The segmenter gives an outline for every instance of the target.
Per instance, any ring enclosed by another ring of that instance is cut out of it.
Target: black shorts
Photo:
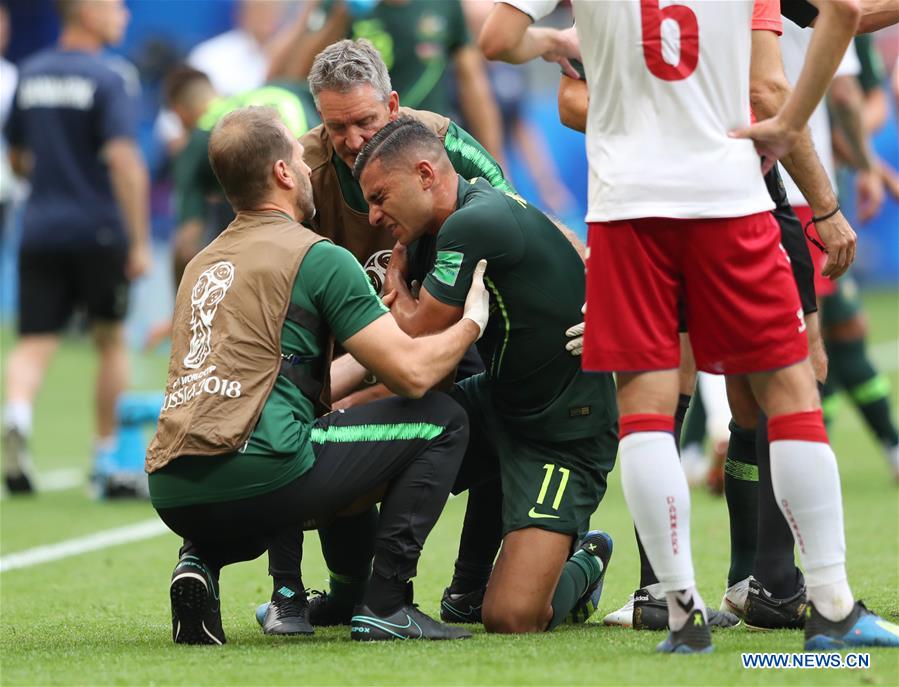
[[[242,499],[156,509],[167,526],[187,540],[183,551],[191,550],[216,568],[230,563],[255,559],[285,533],[325,526],[349,505],[385,486],[375,544],[375,569],[388,578],[394,575],[403,580],[413,577],[422,545],[440,515],[461,462],[468,440],[468,424],[463,410],[445,394],[432,391],[416,401],[394,397],[327,414],[314,422],[311,441],[316,460],[311,468],[296,479],[267,493]],[[177,469],[179,461],[207,459],[183,456],[164,469]]]
[[[781,228],[781,243],[789,258],[794,277],[799,293],[802,308],[805,316],[818,311],[814,282],[814,265],[802,227],[787,198],[777,165],[764,177],[770,195],[776,206],[772,213]]]
[[[124,319],[128,306],[129,284],[125,274],[127,251],[126,247],[94,248],[88,250],[34,249],[23,247],[19,254],[19,331],[20,335],[55,333],[61,331],[77,308],[83,306],[90,321],[118,322]]]

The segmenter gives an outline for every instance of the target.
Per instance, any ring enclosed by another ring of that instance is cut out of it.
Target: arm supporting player
[[[113,192],[121,210],[130,241],[128,265],[128,276],[132,279],[139,277],[149,268],[150,259],[148,217],[149,178],[142,156],[136,142],[129,138],[115,138],[108,141],[103,148],[103,155],[107,163]]]
[[[371,373],[351,355],[346,354],[339,357],[333,361],[330,369],[331,383],[331,392],[332,400],[339,400],[352,393],[362,382],[366,376]]]
[[[438,334],[410,339],[392,316],[381,317],[345,341],[343,346],[364,366],[370,370],[394,392],[405,397],[419,398],[452,372],[464,353],[482,334],[489,316],[488,295],[483,283],[486,261],[481,261],[476,269],[464,310],[460,308],[456,323]]]
[[[755,29],[752,33],[752,54],[750,74],[750,97],[752,109],[759,122],[774,117],[789,97],[791,88],[784,73],[778,37],[773,31]],[[782,158],[782,163],[801,191],[815,216],[824,216],[830,213],[837,207],[838,203],[829,179],[815,152],[809,129],[805,126],[792,150]],[[841,276],[848,269],[855,257],[856,235],[842,213],[838,212],[828,219],[816,224],[816,228],[828,250],[828,259],[821,274],[833,278]]]

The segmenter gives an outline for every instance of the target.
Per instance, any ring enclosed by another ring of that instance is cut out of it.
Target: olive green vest
[[[298,270],[310,247],[325,239],[278,212],[240,212],[228,228],[189,263],[176,296],[173,320],[172,349],[165,395],[156,433],[147,452],[145,469],[150,474],[182,455],[216,455],[234,452],[247,443],[279,374],[283,374],[315,403],[318,415],[327,411],[330,400],[329,370],[333,339],[315,314],[291,304],[291,295]],[[281,349],[281,329],[288,318],[318,335],[324,353],[312,376],[300,374]]]

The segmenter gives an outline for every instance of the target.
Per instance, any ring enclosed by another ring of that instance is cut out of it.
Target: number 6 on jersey
[[[683,5],[671,5],[661,8],[658,0],[641,0],[640,5],[643,40],[642,40],[644,59],[649,70],[654,76],[667,81],[683,80],[690,76],[696,68],[699,56],[699,31],[697,17],[691,9]],[[675,66],[664,60],[662,46],[662,25],[665,20],[677,23],[679,34],[679,61]]]

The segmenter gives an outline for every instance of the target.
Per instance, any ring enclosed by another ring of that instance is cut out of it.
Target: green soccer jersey
[[[150,476],[153,506],[163,508],[246,498],[276,489],[308,471],[314,463],[312,425],[315,418],[312,402],[291,382],[279,375],[262,411],[260,418],[246,445],[238,452],[223,456],[183,456]],[[296,277],[291,296],[292,303],[319,316],[339,342],[343,342],[387,312],[355,258],[346,250],[323,240],[309,250]],[[287,319],[282,329],[282,351],[312,365],[321,358],[322,350],[314,334]]]
[[[486,366],[493,403],[506,424],[525,435],[560,441],[597,435],[613,426],[617,419],[614,385],[610,374],[586,374],[581,371],[579,358],[571,356],[565,348],[565,330],[582,321],[581,309],[585,296],[584,266],[577,253],[557,227],[541,212],[516,195],[495,189],[482,179],[459,179],[457,209],[444,223],[435,237],[425,237],[414,246],[412,270],[430,255],[437,255],[422,286],[441,303],[463,307],[475,266],[481,258],[489,261],[485,281],[490,294],[490,320],[478,347]]]
[[[262,87],[227,98],[222,98],[213,102],[190,135],[187,143],[176,159],[173,170],[176,202],[176,216],[178,223],[205,219],[206,197],[213,195],[223,195],[208,159],[208,145],[211,132],[217,122],[226,114],[238,108],[255,105],[262,105],[275,107],[290,131],[298,137],[320,122],[312,97],[305,84],[290,82],[272,82]]]
[[[444,139],[444,146],[451,163],[457,173],[466,178],[483,177],[492,185],[504,191],[514,192],[514,188],[504,176],[502,169],[496,161],[471,135],[454,123],[450,123]],[[368,212],[368,207],[359,184],[353,177],[352,170],[336,155],[332,155],[332,163],[337,173],[342,195],[346,203],[356,212]]]
[[[448,72],[449,62],[456,51],[471,42],[460,0],[425,1],[421,0],[392,0],[379,2],[371,15],[353,22],[350,29],[352,39],[364,38],[370,40],[379,51],[389,71],[393,87],[399,93],[401,102],[407,107],[432,111],[445,115],[451,114],[451,105]]]

